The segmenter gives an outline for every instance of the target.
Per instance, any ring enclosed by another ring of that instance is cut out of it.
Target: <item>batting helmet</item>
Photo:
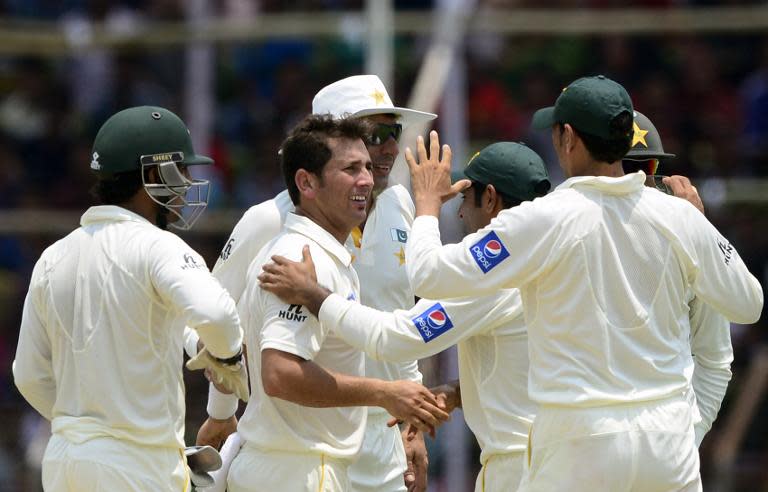
[[[657,130],[650,120],[640,112],[635,110],[633,114],[634,118],[633,129],[634,127],[634,134],[631,147],[624,159],[631,160],[643,160],[652,158],[663,159],[676,157],[675,155],[665,152],[662,145],[661,139]]]
[[[660,136],[652,122],[643,114],[635,110],[633,113],[634,120],[633,124],[634,134],[632,140],[632,145],[629,151],[625,156],[622,161],[623,168],[626,173],[636,172],[641,170],[647,174],[652,175],[656,173],[660,160],[676,157],[675,155],[666,153],[663,148]]]
[[[148,195],[156,202],[176,216],[172,225],[180,229],[189,229],[207,206],[209,194],[209,180],[191,179],[185,169],[186,165],[211,165],[214,160],[194,153],[189,131],[183,121],[171,111],[160,107],[142,106],[123,110],[110,117],[101,127],[94,142],[90,167],[102,180],[109,180],[118,174],[141,170],[142,184]],[[149,170],[155,168],[154,178],[149,179]]]

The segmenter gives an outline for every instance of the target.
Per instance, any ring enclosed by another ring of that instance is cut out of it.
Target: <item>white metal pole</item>
[[[195,152],[204,154],[209,151],[208,147],[211,140],[213,117],[215,108],[213,91],[214,53],[210,43],[204,42],[192,42],[187,45],[185,56],[184,117],[190,131]],[[183,3],[186,7],[186,21],[193,28],[204,28],[211,19],[212,8],[209,0],[190,0]],[[195,175],[212,175],[212,169],[194,169]],[[204,168],[207,166],[194,166],[198,168]]]
[[[394,59],[393,55],[394,45],[394,9],[392,0],[366,0],[366,11],[368,34],[365,67],[365,73],[378,75],[386,87],[391,98],[395,100],[393,77],[393,71]]]

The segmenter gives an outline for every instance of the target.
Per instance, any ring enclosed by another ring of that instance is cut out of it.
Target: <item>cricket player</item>
[[[202,257],[177,236],[164,230],[169,223],[183,229],[191,226],[207,204],[208,181],[190,179],[187,166],[212,164],[211,159],[194,153],[188,129],[176,115],[164,108],[144,106],[122,110],[106,121],[95,138],[90,166],[98,178],[93,193],[102,204],[89,208],[81,218],[81,227],[45,250],[34,269],[24,307],[13,374],[21,394],[44,417],[51,421],[52,434],[43,459],[43,485],[46,491],[185,491],[190,487],[184,455],[184,389],[182,375],[182,333],[185,325],[196,329],[207,348],[209,369],[245,384],[245,371],[240,362],[243,336],[235,303],[209,272]]]
[[[356,75],[337,81],[321,89],[313,99],[313,115],[329,114],[335,117],[349,116],[363,119],[373,124],[372,136],[366,143],[373,167],[373,193],[367,204],[366,219],[354,228],[345,242],[354,259],[353,264],[361,283],[360,301],[367,305],[386,311],[413,306],[414,296],[406,275],[404,249],[414,215],[414,206],[408,191],[400,185],[389,186],[388,178],[399,151],[398,142],[404,126],[436,118],[435,114],[394,106],[381,80],[376,75]],[[413,490],[426,491],[427,469],[426,448],[421,434],[411,441],[400,435],[398,429],[385,426],[389,416],[383,408],[373,405],[368,410],[365,438],[357,459],[350,469],[350,478],[356,491],[396,492],[405,490],[406,484]],[[248,266],[262,247],[278,233],[293,205],[287,191],[283,191],[273,199],[250,208],[235,227],[212,271],[237,302],[246,288],[245,277]],[[213,387],[208,407],[211,418],[202,425],[197,443],[218,446],[236,427],[237,397],[218,395]],[[405,379],[421,383],[422,379],[415,360],[398,363],[379,361],[366,357],[366,376],[388,380]],[[197,341],[192,331],[187,350],[193,351]]]
[[[354,257],[353,266],[359,277],[361,286],[360,303],[385,311],[411,307],[416,300],[405,271],[405,246],[414,216],[414,206],[409,193],[401,184],[389,186],[388,179],[399,151],[398,142],[404,125],[436,119],[435,114],[394,106],[381,80],[376,75],[357,75],[340,80],[321,89],[313,100],[313,113],[364,118],[373,124],[373,131],[367,147],[371,156],[374,185],[365,220],[353,228],[345,244]],[[427,455],[422,433],[417,433],[415,439],[409,440],[396,428],[385,425],[391,417],[381,406],[370,406],[368,410],[368,417],[362,446],[355,462],[350,466],[349,473],[353,489],[357,492],[399,492],[409,490],[424,492],[427,486]],[[415,359],[395,362],[372,359],[365,356],[365,376],[393,381],[403,379],[422,383],[422,377]]]
[[[238,433],[245,443],[232,463],[228,478],[228,491],[233,492],[286,490],[297,491],[351,491],[347,469],[356,456],[362,443],[366,418],[366,406],[382,406],[392,415],[424,430],[432,429],[448,417],[432,394],[420,384],[410,381],[389,381],[365,377],[364,354],[340,339],[331,328],[307,313],[303,306],[286,303],[259,288],[256,278],[265,262],[275,254],[298,260],[304,245],[309,244],[317,261],[317,276],[328,288],[350,299],[360,299],[359,281],[344,243],[354,227],[365,219],[373,183],[370,158],[364,142],[369,135],[367,123],[359,119],[311,115],[298,125],[281,147],[281,163],[289,194],[296,208],[295,213],[289,213],[281,233],[261,250],[249,268],[246,279],[246,289],[238,305],[244,323],[253,395],[238,426]]]
[[[684,396],[690,384],[691,355],[688,295],[690,291],[734,322],[751,323],[758,319],[763,305],[762,287],[744,264],[734,247],[690,204],[644,185],[644,173],[624,174],[620,164],[631,144],[633,107],[624,87],[603,76],[580,78],[564,89],[553,106],[535,114],[534,127],[549,128],[561,166],[569,178],[546,197],[501,212],[489,226],[453,245],[441,246],[437,220],[441,203],[468,184],[450,184],[450,147],[441,149],[436,132],[431,133],[429,153],[419,138],[417,158],[407,149],[417,215],[406,250],[409,277],[417,295],[435,298],[477,295],[511,287],[520,288],[529,335],[529,395],[539,407],[530,435],[530,454],[520,490],[701,490],[698,455],[695,443],[692,408]]]
[[[690,310],[690,340],[694,366],[691,391],[688,391],[688,398],[692,405],[694,416],[694,428],[697,446],[699,445],[716,418],[732,375],[733,350],[730,335],[730,323],[724,316],[702,301],[697,296],[688,303]],[[650,176],[656,175],[660,163],[673,159],[676,155],[665,152],[660,136],[656,128],[647,116],[635,110],[633,116],[633,131],[632,146],[621,162],[625,173],[636,172],[642,170]],[[663,178],[677,197],[686,184],[679,175]],[[701,203],[699,199],[691,201],[698,207]],[[702,203],[699,209],[704,212]]]
[[[458,343],[459,381],[445,386],[443,393],[449,410],[461,405],[467,423],[480,444],[482,468],[476,480],[475,492],[499,492],[517,490],[522,473],[530,426],[535,414],[535,406],[527,396],[528,366],[527,331],[524,322],[520,295],[518,289],[505,289],[490,295],[438,301],[422,299],[412,308],[385,312],[361,305],[331,293],[312,279],[313,269],[310,257],[306,266],[309,278],[292,277],[278,265],[265,265],[261,277],[262,287],[278,295],[286,302],[303,304],[324,323],[334,327],[341,337],[373,358],[388,360],[407,360],[428,357]],[[550,182],[544,163],[536,153],[520,143],[498,142],[485,148],[474,156],[461,175],[471,180],[474,185],[465,191],[459,214],[468,233],[486,226],[501,210],[541,196],[549,190]]]

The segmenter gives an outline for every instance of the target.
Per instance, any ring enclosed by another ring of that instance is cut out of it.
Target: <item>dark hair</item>
[[[289,194],[294,205],[299,205],[300,194],[295,181],[295,174],[300,168],[317,175],[322,180],[322,170],[333,154],[327,142],[331,138],[360,139],[367,142],[372,127],[370,123],[360,118],[349,118],[335,119],[329,115],[309,115],[296,125],[282,144],[279,153],[282,172]]]
[[[141,172],[141,168],[137,170],[116,174],[108,178],[99,178],[90,190],[90,194],[102,205],[118,205],[126,202],[136,194],[143,187]]]
[[[587,150],[593,159],[599,162],[613,163],[620,160],[624,157],[631,147],[633,118],[631,112],[625,111],[613,118],[610,124],[609,132],[610,136],[606,139],[590,134],[581,131],[573,127],[574,130],[584,143]],[[564,125],[559,123],[561,136],[564,130]]]
[[[482,195],[488,186],[478,181],[471,181],[474,192],[474,196],[475,206],[479,208],[482,204]],[[496,188],[497,194],[501,199],[502,203],[502,208],[511,208],[520,205],[522,201],[510,197],[500,192]]]

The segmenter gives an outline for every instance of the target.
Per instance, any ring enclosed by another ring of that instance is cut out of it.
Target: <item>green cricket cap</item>
[[[93,144],[91,169],[102,177],[140,169],[142,156],[156,156],[160,159],[165,155],[168,159],[188,165],[212,165],[213,159],[194,153],[189,131],[183,121],[174,113],[164,108],[152,106],[141,106],[123,110],[110,117],[102,126],[97,134]]]
[[[463,171],[456,172],[452,175],[454,182],[462,179],[466,179],[486,185],[493,185],[499,193],[507,197],[521,201],[530,201],[537,197],[545,195],[550,189],[551,185],[545,164],[538,154],[522,143],[508,142],[497,142],[484,148],[473,156]]]
[[[567,123],[582,132],[605,139],[610,138],[610,123],[615,117],[624,112],[633,113],[632,103],[628,93],[622,85],[602,75],[579,78],[565,88],[558,97],[554,106],[540,109],[534,114],[532,126],[537,129],[544,129],[552,127],[556,123]]]

